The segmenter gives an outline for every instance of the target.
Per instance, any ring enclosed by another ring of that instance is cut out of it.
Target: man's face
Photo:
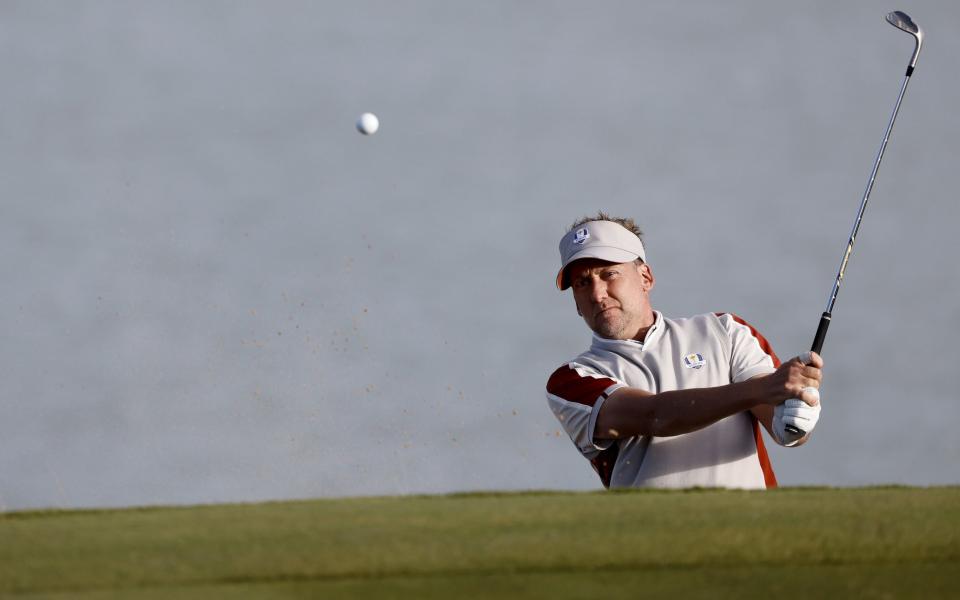
[[[653,314],[649,301],[649,292],[654,284],[653,274],[647,264],[634,262],[616,264],[596,259],[582,259],[571,264],[567,270],[577,308],[587,325],[599,336],[610,339],[635,339],[640,332],[653,324]]]

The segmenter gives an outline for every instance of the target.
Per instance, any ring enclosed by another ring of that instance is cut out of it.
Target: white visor
[[[610,221],[590,221],[575,228],[562,237],[560,243],[561,267],[556,278],[557,287],[563,291],[571,285],[565,278],[565,270],[568,265],[577,260],[588,258],[593,258],[613,263],[621,263],[632,262],[638,258],[646,262],[644,246],[638,236],[621,225]]]

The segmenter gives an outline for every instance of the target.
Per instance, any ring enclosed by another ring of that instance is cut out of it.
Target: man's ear
[[[642,284],[644,291],[651,291],[655,285],[655,278],[650,267],[647,263],[643,262],[638,265],[642,281]]]

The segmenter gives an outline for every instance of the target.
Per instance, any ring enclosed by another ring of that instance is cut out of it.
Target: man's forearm
[[[769,396],[762,379],[752,379],[747,381],[717,387],[670,391],[654,395],[635,388],[621,388],[604,401],[597,418],[594,435],[598,439],[614,439],[641,435],[670,436],[686,433],[700,429],[731,415],[749,410],[755,406],[764,404]]]

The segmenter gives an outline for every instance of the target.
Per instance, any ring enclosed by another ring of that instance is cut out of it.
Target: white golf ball
[[[362,114],[361,114],[356,123],[356,127],[359,132],[365,135],[372,135],[379,129],[379,119],[375,114],[367,112]]]

